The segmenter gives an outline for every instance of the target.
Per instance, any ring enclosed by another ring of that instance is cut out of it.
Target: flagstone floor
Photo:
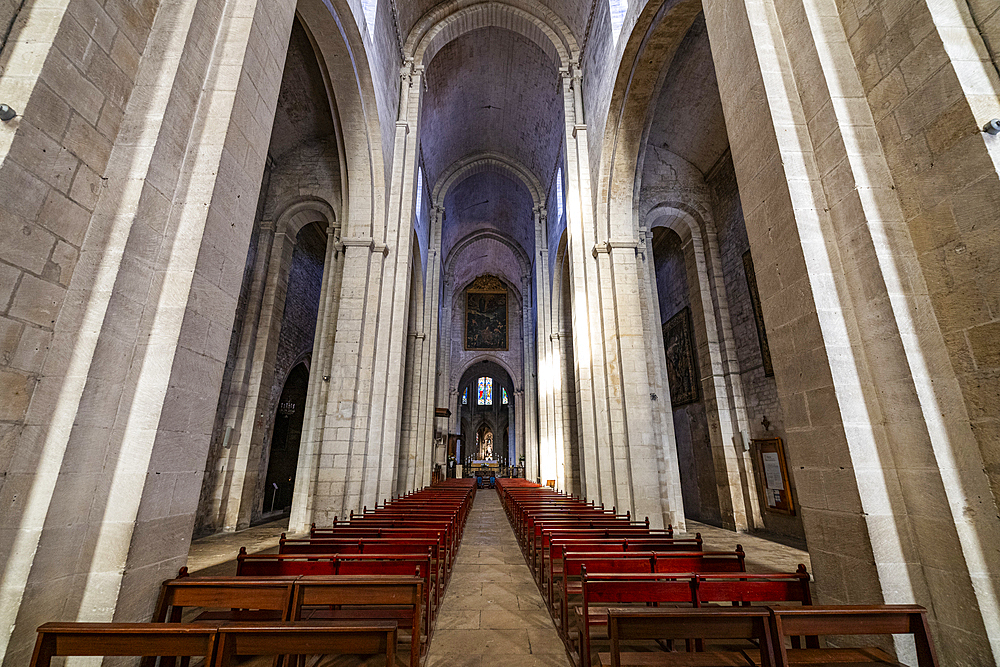
[[[427,659],[427,667],[569,667],[570,663],[540,593],[524,560],[512,530],[495,492],[485,489],[478,492],[466,526],[452,576],[444,597]]]

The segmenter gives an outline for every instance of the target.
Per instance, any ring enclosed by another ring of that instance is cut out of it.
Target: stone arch
[[[445,265],[445,275],[454,276],[456,260],[461,256],[463,251],[476,242],[486,239],[492,239],[506,246],[515,256],[519,263],[521,271],[520,275],[522,279],[530,276],[531,265],[527,254],[521,246],[514,242],[505,235],[494,230],[486,229],[472,232],[454,244],[449,253]],[[521,291],[519,286],[512,286],[519,295]]]
[[[381,148],[383,144],[383,131],[373,77],[363,37],[356,21],[342,19],[353,15],[347,0],[299,0],[296,13],[314,48],[327,85],[336,130],[342,173],[342,227],[346,236],[373,236],[385,214],[385,201],[376,194],[386,190],[385,165]]]
[[[456,162],[443,173],[435,185],[432,195],[432,202],[443,205],[444,200],[451,188],[473,175],[485,172],[491,172],[508,176],[524,185],[531,195],[534,207],[543,206],[545,202],[544,190],[539,179],[526,167],[512,158],[501,154],[487,152],[474,154]]]
[[[647,132],[647,119],[662,81],[662,75],[701,9],[701,0],[664,0],[649,3],[640,14],[625,46],[609,104],[609,113],[602,140],[601,159],[597,182],[598,202],[608,202],[598,206],[596,222],[599,240],[603,233],[608,240],[632,240],[638,235],[638,225],[634,213],[636,176],[643,140]]]
[[[276,218],[275,228],[276,232],[286,234],[293,238],[297,235],[302,228],[311,223],[318,223],[325,231],[340,227],[340,222],[332,205],[327,201],[318,197],[297,197],[281,203],[276,210]]]
[[[440,5],[423,16],[411,30],[404,47],[404,53],[418,65],[427,65],[443,46],[465,33],[485,27],[498,27],[514,31],[534,42],[562,68],[567,68],[578,58],[579,50],[575,37],[562,20],[551,10],[540,8],[537,3],[515,0],[511,2],[488,2],[478,3],[473,0],[453,0]]]
[[[762,525],[752,468],[744,458],[731,451],[728,434],[747,430],[748,424],[735,344],[732,337],[728,300],[723,281],[721,263],[714,230],[700,213],[686,204],[671,201],[654,205],[645,216],[645,223],[651,238],[654,227],[670,228],[679,237],[689,279],[688,288],[695,339],[698,349],[697,358],[702,382],[701,390],[709,427],[711,449],[716,471],[727,470],[729,475],[716,475],[716,487],[723,523],[741,528]],[[740,488],[734,486],[733,479],[741,479]],[[655,270],[653,266],[653,283],[656,290]]]
[[[513,371],[508,363],[503,359],[493,355],[489,352],[485,352],[475,356],[466,362],[461,368],[460,372],[456,373],[459,380],[476,364],[486,361],[494,363],[502,368],[509,376],[512,382],[519,379],[521,380],[522,386],[518,388],[515,384],[515,389],[519,390],[523,390],[523,378],[521,378]]]

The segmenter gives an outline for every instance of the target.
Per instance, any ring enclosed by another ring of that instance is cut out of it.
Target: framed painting
[[[749,249],[742,256],[750,298],[754,320],[757,332],[765,377],[773,377],[774,373],[764,322],[753,262]]]
[[[672,406],[678,406],[696,402],[699,397],[698,379],[691,322],[690,307],[685,307],[666,322],[662,328],[670,393]]]
[[[477,351],[507,351],[508,347],[507,290],[503,282],[494,276],[485,275],[478,278],[467,288],[465,349]]]

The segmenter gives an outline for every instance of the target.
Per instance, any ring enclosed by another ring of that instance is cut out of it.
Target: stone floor
[[[218,576],[235,575],[236,567],[236,557],[241,547],[246,547],[249,554],[256,553],[278,548],[281,533],[287,530],[288,518],[280,520],[255,526],[245,530],[233,533],[220,533],[192,541],[187,564],[190,573],[199,572],[199,576]]]
[[[427,667],[449,666],[464,667],[568,667],[570,663],[541,596],[521,553],[512,530],[495,491],[483,490],[478,493],[464,532],[451,580],[445,593],[427,659]]]
[[[697,531],[702,534],[704,550],[729,551],[734,550],[737,544],[741,544],[746,554],[746,564],[748,572],[766,573],[771,572],[794,572],[800,563],[805,565],[808,571],[812,573],[809,555],[807,551],[751,534],[739,533],[705,524],[700,523],[687,519],[688,536],[693,536]]]

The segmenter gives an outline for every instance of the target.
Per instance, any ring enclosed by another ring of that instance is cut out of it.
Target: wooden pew
[[[332,539],[321,538],[315,539],[287,539],[283,533],[279,543],[279,554],[375,554],[379,555],[392,554],[404,555],[409,554],[423,554],[430,550],[432,582],[435,603],[439,602],[443,586],[449,576],[443,556],[444,550],[439,541],[433,538],[354,538]]]
[[[549,547],[548,558],[543,561],[543,569],[546,573],[542,580],[542,586],[546,588],[549,604],[553,602],[554,584],[562,575],[564,555],[575,552],[594,553],[600,552],[619,553],[632,551],[649,552],[665,552],[669,551],[688,552],[702,551],[702,540],[699,532],[695,538],[638,537],[634,538],[613,538],[605,540],[591,539],[580,539],[574,534],[570,533],[570,537],[552,537]]]
[[[354,554],[329,555],[315,554],[300,555],[294,554],[252,554],[241,553],[238,557],[237,576],[253,576],[259,578],[274,576],[315,576],[348,575],[376,576],[380,575],[417,576],[423,580],[424,613],[429,629],[434,617],[434,609],[432,605],[430,571],[430,552],[422,556],[410,555],[376,555]]]
[[[773,667],[774,659],[770,651],[772,644],[768,610],[763,608],[675,609],[608,609],[607,624],[611,648],[610,653],[599,653],[601,667],[731,667],[750,664],[739,651],[673,652],[631,653],[622,651],[623,644],[640,640],[676,640],[696,638],[733,640],[740,639],[753,641],[764,648],[763,667]]]
[[[359,623],[303,622],[294,623],[254,624],[227,624],[218,629],[218,644],[213,667],[229,667],[236,663],[237,656],[326,655],[361,655],[384,654],[386,667],[395,667],[395,652],[397,640],[396,622],[387,621],[374,621]]]
[[[608,607],[617,607],[629,604],[646,606],[666,604],[693,607],[695,580],[693,575],[677,574],[629,574],[625,575],[589,574],[586,566],[583,571],[581,605],[574,608],[578,632],[578,647],[582,666],[587,667],[591,666],[591,643],[595,635],[595,627],[603,630],[606,624]]]
[[[772,633],[775,645],[775,662],[777,667],[787,667],[791,665],[849,665],[853,667],[902,665],[885,652],[875,647],[851,648],[785,648],[784,637],[833,635],[837,636],[911,634],[914,638],[918,662],[916,667],[937,667],[938,663],[924,608],[916,605],[883,605],[871,606],[770,607]]]
[[[421,614],[424,603],[423,580],[417,577],[389,576],[368,577],[347,575],[332,577],[303,577],[296,582],[292,603],[291,620],[387,620],[396,622],[399,628],[410,630],[410,667],[419,667],[421,651],[421,635],[429,638],[429,628],[426,624],[427,619]]]
[[[187,576],[185,567],[177,579],[163,581],[152,619],[154,623],[180,623],[185,609],[205,609],[193,622],[207,621],[216,622],[229,620],[252,621],[288,621],[294,583],[297,577],[256,578],[242,577],[198,578]]]
[[[591,554],[575,552],[564,555],[563,562],[563,573],[561,587],[555,588],[553,595],[560,603],[560,616],[564,633],[568,632],[568,615],[571,597],[582,594],[582,586],[581,582],[583,567],[587,567],[591,574],[613,574],[616,570],[603,565],[604,561],[613,558],[648,558],[651,562],[650,573],[671,574],[720,573],[737,573],[745,571],[745,553],[739,548],[732,552],[701,551],[697,552],[623,552],[619,554]]]
[[[573,554],[565,559],[561,588],[557,592],[559,596],[559,606],[552,605],[552,611],[558,614],[563,636],[568,637],[570,626],[570,614],[574,606],[575,598],[582,594],[581,578],[588,570],[592,573],[613,574],[649,574],[653,572],[653,553],[631,552],[618,554],[596,553],[592,554],[582,553]]]
[[[127,624],[105,623],[46,623],[38,628],[38,634],[30,667],[50,667],[52,658],[59,656],[127,656],[186,658],[203,656],[207,665],[211,665],[218,630],[217,626],[201,624],[169,624],[147,623]]]

